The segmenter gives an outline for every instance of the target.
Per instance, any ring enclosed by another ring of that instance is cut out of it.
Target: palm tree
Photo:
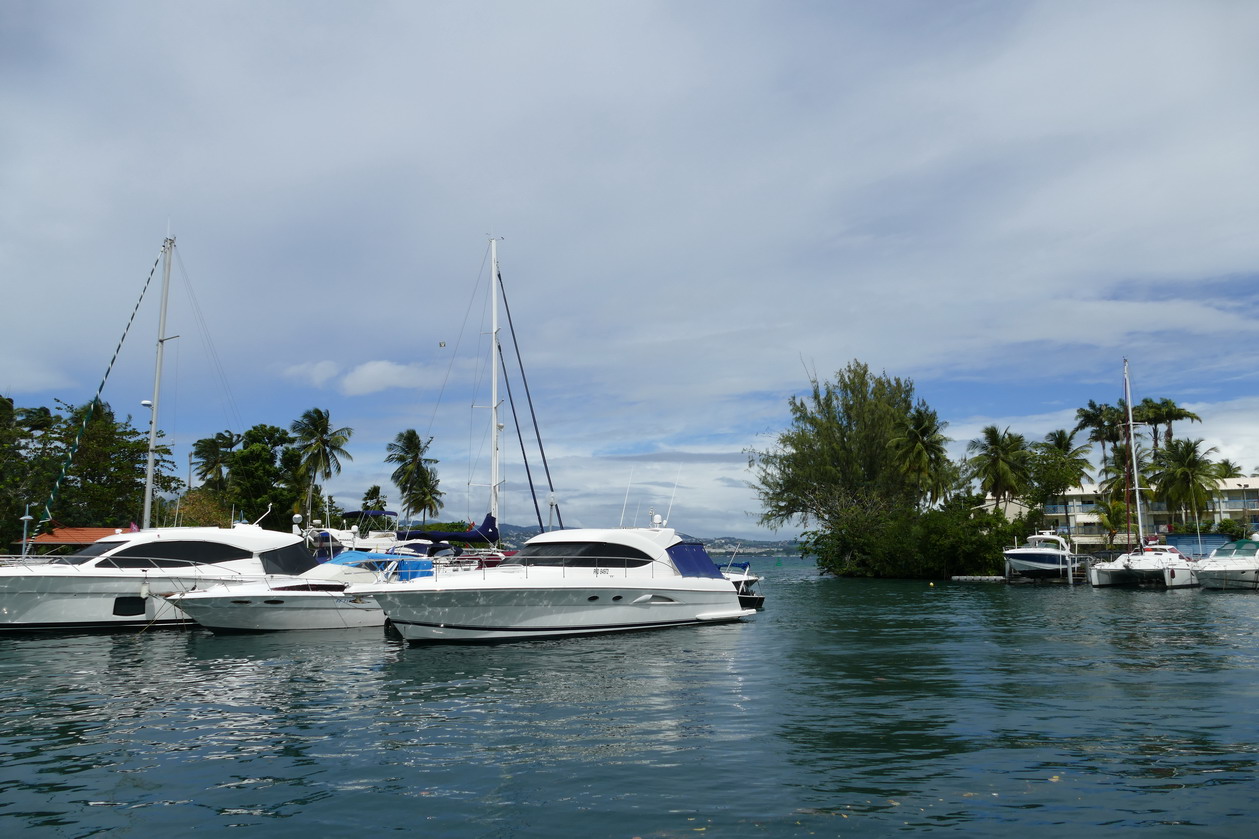
[[[200,439],[194,442],[192,452],[194,461],[197,465],[196,477],[213,490],[221,490],[227,488],[228,456],[243,439],[243,435],[226,430],[216,433],[213,437]]]
[[[1109,500],[1125,499],[1128,490],[1138,488],[1142,492],[1148,492],[1150,485],[1151,453],[1138,438],[1136,442],[1136,475],[1133,474],[1133,464],[1131,450],[1127,442],[1120,442],[1113,445],[1109,461],[1103,464],[1102,472],[1109,476],[1099,487],[1099,493]]]
[[[1192,512],[1195,518],[1208,507],[1212,493],[1219,485],[1218,466],[1209,457],[1218,450],[1214,447],[1203,449],[1203,440],[1174,439],[1166,443],[1163,450],[1155,456],[1152,478],[1156,485],[1156,497],[1166,502],[1170,510],[1182,510],[1182,521],[1187,521],[1187,513]]]
[[[949,487],[949,462],[946,449],[949,439],[942,433],[948,423],[940,420],[937,413],[920,401],[901,422],[899,427],[887,444],[895,460],[896,468],[915,488],[919,502],[936,503],[947,495]]]
[[[1073,435],[1084,429],[1089,429],[1088,441],[1100,444],[1102,471],[1106,473],[1108,461],[1107,444],[1115,445],[1123,440],[1122,428],[1126,420],[1122,399],[1119,407],[1108,404],[1099,404],[1089,399],[1088,406],[1076,410],[1077,423],[1070,433]]]
[[[1216,463],[1216,477],[1222,479],[1240,477],[1244,477],[1245,474],[1241,466],[1237,463],[1228,459],[1223,459]]]
[[[992,425],[981,430],[981,437],[970,441],[967,446],[967,451],[971,456],[968,461],[972,476],[979,481],[981,492],[992,495],[998,505],[1004,500],[1011,500],[1020,494],[1027,485],[1030,452],[1022,435],[1011,433],[1008,428],[1003,431]]]
[[[297,439],[297,445],[300,452],[302,469],[311,478],[307,504],[308,509],[316,480],[321,479],[325,481],[341,471],[340,458],[352,460],[352,456],[344,448],[353,433],[353,429],[348,427],[333,429],[329,411],[317,408],[311,408],[303,413],[300,418],[291,424],[291,430]]]
[[[1091,464],[1088,458],[1092,446],[1074,446],[1074,433],[1063,429],[1057,429],[1047,433],[1042,442],[1033,444],[1038,453],[1050,459],[1054,466],[1053,472],[1058,480],[1057,484],[1063,492],[1074,486],[1082,486],[1084,482],[1091,479]]]
[[[391,479],[401,492],[404,506],[406,512],[422,512],[426,519],[428,514],[435,514],[440,510],[442,493],[437,489],[437,477],[431,466],[439,461],[424,457],[433,439],[423,440],[414,429],[407,429],[397,435],[394,441],[388,444],[386,462],[399,464],[392,474]]]
[[[1173,399],[1162,399],[1159,403],[1162,421],[1165,426],[1165,446],[1171,446],[1173,438],[1172,422],[1187,420],[1201,422],[1201,417],[1177,405]]]
[[[1139,404],[1133,406],[1133,415],[1134,423],[1149,425],[1151,429],[1151,435],[1154,453],[1158,453],[1159,445],[1159,426],[1165,422],[1163,405],[1146,396]]]

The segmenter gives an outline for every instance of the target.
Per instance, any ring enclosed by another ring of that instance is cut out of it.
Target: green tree
[[[1046,506],[1052,499],[1062,497],[1068,489],[1078,486],[1091,479],[1089,458],[1090,446],[1074,446],[1074,433],[1063,429],[1058,429],[1048,433],[1042,442],[1032,444],[1028,462],[1029,486],[1028,498],[1033,506]]]
[[[1090,399],[1087,406],[1076,410],[1077,424],[1072,430],[1073,435],[1085,429],[1089,429],[1088,441],[1098,443],[1101,448],[1101,458],[1104,470],[1108,461],[1107,446],[1123,441],[1122,428],[1126,420],[1121,409],[1108,404],[1099,404]]]
[[[229,455],[226,500],[238,518],[254,521],[262,519],[261,524],[269,529],[288,530],[291,524],[286,514],[298,506],[302,487],[293,484],[290,472],[281,466],[285,462],[296,464],[299,459],[298,453],[290,448],[295,439],[283,429],[276,426],[261,424],[253,427],[244,433],[240,448]]]
[[[1156,488],[1155,497],[1167,503],[1169,510],[1182,512],[1182,522],[1187,522],[1190,513],[1196,521],[1200,514],[1210,508],[1211,496],[1219,484],[1218,467],[1209,457],[1217,451],[1216,447],[1203,448],[1204,440],[1172,439],[1154,456],[1152,480]]]
[[[438,461],[425,457],[432,438],[424,441],[414,429],[407,429],[396,436],[395,440],[387,445],[386,462],[398,465],[390,477],[402,494],[405,514],[420,512],[426,520],[429,515],[435,515],[441,510],[443,493],[438,489],[438,479],[433,467]]]
[[[1242,467],[1237,463],[1228,459],[1222,459],[1216,463],[1216,477],[1222,479],[1241,477],[1245,476]]]
[[[951,466],[946,447],[950,440],[942,433],[948,424],[940,420],[936,412],[920,400],[902,421],[887,443],[896,467],[915,490],[921,503],[934,504],[945,498],[950,488]]]
[[[798,518],[806,527],[815,522],[827,529],[854,510],[884,510],[897,503],[917,503],[918,495],[916,484],[907,478],[890,453],[889,443],[902,427],[913,406],[912,381],[872,375],[866,365],[855,360],[837,374],[835,382],[812,380],[809,394],[790,398],[791,426],[777,436],[773,449],[750,452],[755,478],[753,487],[765,508],[760,521],[773,529]]]
[[[194,462],[196,466],[195,476],[205,485],[216,491],[223,491],[227,484],[228,459],[231,453],[242,440],[244,436],[227,430],[217,433],[212,437],[195,441],[192,448]]]
[[[1173,423],[1187,420],[1201,423],[1201,418],[1194,413],[1180,406],[1172,399],[1164,398],[1159,401],[1159,417],[1164,429],[1164,435],[1165,447],[1171,446],[1173,438]]]
[[[925,403],[915,402],[912,381],[872,374],[867,366],[855,360],[836,374],[833,383],[812,379],[809,393],[789,400],[791,422],[769,451],[751,451],[750,465],[757,481],[752,485],[763,505],[762,522],[774,528],[794,519],[803,523],[802,554],[813,556],[824,571],[849,576],[918,577],[936,575],[942,567],[956,567],[943,557],[950,548],[919,543],[924,521],[956,529],[957,535],[948,545],[968,544],[986,529],[985,517],[966,506],[970,495],[952,495],[960,474],[956,466],[941,457],[944,426]],[[985,568],[1001,558],[999,548],[994,555],[972,556],[963,561]],[[926,509],[924,502],[934,497],[942,500],[939,508]]]
[[[354,433],[351,427],[333,428],[329,411],[317,408],[311,408],[304,412],[300,418],[292,423],[291,430],[296,437],[297,446],[301,454],[302,467],[311,482],[307,502],[308,509],[314,492],[314,482],[319,479],[326,481],[341,471],[341,458],[353,460],[345,447]]]
[[[967,445],[969,473],[978,483],[982,493],[992,495],[997,504],[1012,500],[1024,493],[1028,485],[1031,453],[1023,436],[991,425],[982,429],[980,437],[970,441]]]
[[[361,511],[384,511],[387,505],[387,500],[382,494],[382,488],[378,485],[372,485],[365,494],[362,501]]]

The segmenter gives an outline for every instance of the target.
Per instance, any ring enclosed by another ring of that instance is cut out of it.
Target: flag
[[[129,528],[130,532],[138,532],[140,529],[134,521],[132,521]]]

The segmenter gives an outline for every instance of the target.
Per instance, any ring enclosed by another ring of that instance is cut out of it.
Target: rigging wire
[[[108,365],[103,377],[93,398],[84,411],[84,416],[63,464],[62,469],[52,488],[44,504],[44,516],[37,524],[36,529],[52,520],[51,510],[63,481],[66,476],[89,423],[100,401],[100,397],[139,309],[168,245],[165,240],[162,248],[152,267]],[[173,250],[174,244],[170,240],[169,245]]]
[[[502,297],[504,310],[507,316],[508,329],[512,339],[515,356],[520,372],[532,423],[550,493],[554,498],[554,486],[538,425],[536,414],[533,403],[518,344],[510,309],[500,271],[497,279]],[[553,503],[560,529],[563,529],[562,515],[558,503]],[[532,492],[532,481],[530,485]]]

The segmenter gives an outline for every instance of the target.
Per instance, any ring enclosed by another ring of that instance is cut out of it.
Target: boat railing
[[[443,566],[434,562],[433,572],[435,576],[457,575],[464,577],[479,575],[481,579],[500,579],[505,575],[518,576],[527,579],[532,575],[544,574],[553,579],[557,571],[561,580],[569,577],[620,578],[653,578],[662,577],[674,578],[682,576],[671,560],[644,558],[578,556],[574,557],[537,557],[547,562],[505,562],[497,565],[472,568]],[[380,582],[399,582],[399,563],[393,563],[377,571]]]
[[[57,557],[54,555],[0,555],[0,567],[36,565],[44,565]]]

